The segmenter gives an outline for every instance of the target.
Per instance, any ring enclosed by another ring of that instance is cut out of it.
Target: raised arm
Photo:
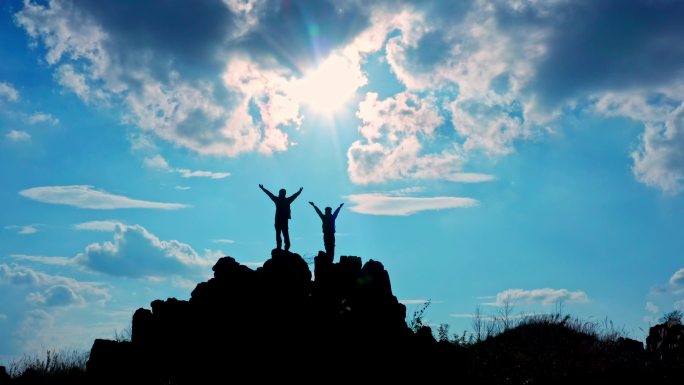
[[[298,191],[288,198],[288,200],[290,203],[294,201],[301,193],[303,189],[303,187],[300,187],[300,189]]]
[[[311,204],[321,219],[323,220],[324,217],[323,214],[317,206],[311,201],[309,201],[309,204]]]
[[[333,215],[333,217],[335,220],[338,215],[340,211],[340,210],[344,204],[345,203],[341,203],[338,207],[334,212]]]
[[[259,184],[260,189],[269,196],[271,200],[275,202],[276,201],[276,197],[268,190],[265,188],[264,188],[263,184]]]

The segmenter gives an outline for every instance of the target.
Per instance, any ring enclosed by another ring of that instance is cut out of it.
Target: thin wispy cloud
[[[415,305],[424,304],[430,302],[432,302],[428,299],[406,299],[402,300],[399,300],[399,303],[401,303],[405,305]]]
[[[229,172],[216,172],[210,171],[194,170],[183,168],[172,168],[166,159],[158,154],[152,157],[148,157],[144,159],[144,165],[149,168],[163,170],[169,172],[178,174],[184,178],[200,178],[223,179],[231,175]]]
[[[590,299],[584,291],[572,291],[565,289],[542,288],[540,289],[525,290],[523,289],[508,289],[497,294],[494,302],[483,303],[483,305],[500,307],[512,304],[536,304],[549,305],[559,303],[579,303],[586,302]]]
[[[212,240],[213,243],[224,244],[234,244],[235,242],[234,240],[228,239],[216,239]]]
[[[7,230],[17,230],[17,234],[22,235],[27,235],[36,233],[39,231],[38,228],[40,225],[36,224],[32,224],[30,225],[10,225],[3,227]]]
[[[173,171],[180,174],[184,178],[202,178],[219,179],[223,179],[231,175],[230,173],[226,172],[217,172],[197,170],[183,169],[176,169]]]
[[[677,270],[672,276],[669,281],[670,285],[677,287],[684,286],[684,268],[680,268],[682,269]]]
[[[18,130],[12,130],[5,134],[6,138],[13,142],[26,142],[31,140],[31,135],[28,133],[24,131]]]
[[[13,85],[9,83],[5,82],[0,82],[0,99],[5,99],[11,101],[17,101],[19,98],[19,93]]]
[[[125,224],[119,221],[106,220],[102,221],[92,221],[75,224],[72,227],[77,230],[88,231],[111,232],[115,231],[117,226],[125,226]]]
[[[30,124],[35,124],[46,123],[51,125],[55,125],[59,124],[59,119],[54,117],[50,113],[37,112],[30,115],[26,116],[26,122]]]
[[[446,196],[428,197],[418,197],[396,196],[380,193],[367,193],[365,194],[353,194],[344,197],[354,204],[350,209],[355,212],[362,214],[377,215],[400,216],[405,216],[424,211],[429,211],[473,207],[479,204],[478,200],[470,198]]]
[[[175,210],[189,207],[188,205],[176,203],[165,203],[135,199],[120,195],[110,193],[103,190],[97,190],[93,186],[85,185],[71,185],[67,186],[44,186],[31,188],[19,191],[19,194],[25,197],[39,202],[72,206],[78,208],[108,210],[119,209],[128,209],[132,208],[143,209]]]
[[[63,266],[76,266],[72,258],[67,257],[55,256],[29,255],[25,254],[11,254],[10,258],[20,261],[25,261],[38,263],[46,265]]]

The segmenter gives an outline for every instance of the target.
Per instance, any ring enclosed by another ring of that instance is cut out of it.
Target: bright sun
[[[331,55],[314,70],[308,73],[302,78],[297,80],[292,83],[291,95],[297,100],[307,105],[313,110],[325,114],[330,115],[339,110],[354,94],[358,88],[366,84],[367,80],[358,66],[342,55]]]

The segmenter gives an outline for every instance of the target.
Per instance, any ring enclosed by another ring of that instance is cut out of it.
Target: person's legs
[[[282,241],[280,233],[281,231],[281,227],[277,224],[275,224],[276,237],[277,249],[281,249],[282,245]]]
[[[290,249],[290,242],[288,225],[286,222],[282,227],[283,237],[284,235],[285,249],[286,251]]]
[[[324,234],[324,244],[326,252],[330,257],[334,257],[335,239],[334,234]]]

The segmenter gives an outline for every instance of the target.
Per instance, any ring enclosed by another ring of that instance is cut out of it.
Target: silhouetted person
[[[331,207],[325,207],[325,214],[321,212],[319,208],[312,202],[308,202],[311,204],[321,219],[322,221],[322,226],[324,241],[325,250],[329,257],[334,257],[335,239],[335,221],[344,203],[341,203],[339,207],[333,213]]]
[[[300,189],[290,197],[286,197],[286,189],[280,189],[277,197],[268,190],[263,187],[263,183],[258,185],[271,199],[276,204],[275,224],[277,248],[281,249],[282,242],[281,237],[281,232],[285,242],[285,250],[289,250],[290,244],[288,224],[288,220],[291,219],[291,214],[290,205],[299,195],[302,191],[304,187],[300,187]]]

